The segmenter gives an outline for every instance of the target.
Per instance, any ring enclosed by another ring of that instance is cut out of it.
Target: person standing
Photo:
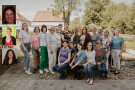
[[[56,64],[56,53],[57,49],[56,45],[57,47],[56,34],[54,33],[55,31],[55,27],[53,27],[50,29],[50,33],[49,33],[47,38],[48,46],[49,62],[49,70],[51,74],[55,74],[53,71],[52,67]]]
[[[120,59],[122,56],[122,54],[124,46],[124,39],[121,37],[120,37],[119,33],[120,35],[120,30],[115,30],[115,36],[112,36],[111,49],[111,53],[113,61],[114,74],[115,73],[116,74],[120,73]]]
[[[91,36],[92,44],[95,51],[96,49],[96,43],[99,39],[100,41],[100,38],[98,34],[97,33],[96,34],[97,30],[96,28],[93,28],[92,32],[93,34]]]
[[[46,25],[42,25],[41,30],[41,31],[38,35],[40,43],[40,47],[39,50],[41,58],[40,65],[40,71],[39,69],[40,74],[43,74],[43,67],[45,72],[49,72],[47,68],[48,66],[48,56],[47,43],[47,33],[48,35],[47,30],[47,26]]]
[[[40,31],[40,28],[39,27],[35,27],[34,29],[34,33],[31,37],[30,40],[32,51],[33,56],[33,60],[34,68],[33,73],[36,73],[37,69],[38,70],[40,62],[40,56],[39,49],[39,45],[40,43],[39,42],[38,35]]]
[[[57,47],[56,60],[56,64],[58,64],[58,58],[61,46],[61,38],[59,26],[58,28],[57,26],[55,31],[57,44],[56,47]]]
[[[107,29],[105,29],[103,33],[102,47],[106,50],[107,57],[106,66],[108,70],[108,64],[112,64],[111,63],[111,59],[109,59],[111,51],[111,32]],[[110,63],[108,63],[109,60]],[[111,66],[112,65],[110,65],[110,66]]]
[[[27,24],[25,23],[22,24],[22,29],[19,34],[20,42],[21,43],[20,48],[24,55],[24,65],[25,73],[30,74],[32,74],[29,68],[30,57],[29,52],[31,47],[30,46],[30,36]]]

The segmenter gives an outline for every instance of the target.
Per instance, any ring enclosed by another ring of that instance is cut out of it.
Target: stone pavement
[[[0,90],[135,90],[135,81],[130,81],[132,80],[128,81],[112,80],[96,80],[93,85],[89,85],[83,80],[39,80],[23,79],[0,79]]]
[[[14,65],[9,69],[2,75],[0,77],[0,90],[135,90],[135,80],[110,80],[112,79],[104,80],[95,80],[93,85],[87,85],[89,84],[85,83],[85,80],[61,80],[57,79],[59,76],[57,72],[56,75],[53,75],[49,73],[45,73],[44,75],[40,75],[38,71],[36,74],[28,75],[24,73],[23,64],[23,59],[19,64],[15,65]],[[32,63],[32,57],[31,60],[30,65],[34,65]],[[53,77],[56,77],[56,79],[55,81]],[[49,78],[45,78],[48,77],[49,75]],[[29,67],[32,68],[32,67],[33,66]]]

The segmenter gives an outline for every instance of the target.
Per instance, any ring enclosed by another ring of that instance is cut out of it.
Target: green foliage
[[[81,24],[79,16],[78,18],[74,18],[70,23],[70,27],[69,25],[70,29],[73,29],[75,27],[81,27]]]
[[[16,26],[2,26],[2,37],[6,36],[6,31],[7,27],[10,27],[12,30],[11,36],[14,36],[16,39]]]
[[[63,15],[64,23],[70,24],[69,23],[71,14],[73,11],[80,10],[78,9],[80,6],[80,0],[54,0],[54,5],[51,5],[52,9],[51,10],[53,11],[54,15],[58,15],[62,13]]]
[[[87,27],[91,24],[96,24],[94,25],[99,26],[105,28],[109,28],[114,27],[118,29],[120,29],[121,33],[124,34],[135,34],[135,3],[131,6],[125,5],[127,4],[121,3],[117,4],[112,2],[109,0],[88,0],[85,4],[85,8],[86,8],[84,12],[83,21],[82,21],[84,26],[88,26]]]

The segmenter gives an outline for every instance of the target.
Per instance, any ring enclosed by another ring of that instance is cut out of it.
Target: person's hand
[[[101,65],[101,62],[97,62],[98,65]]]
[[[24,48],[24,52],[27,52],[27,50],[28,49]]]
[[[61,63],[58,63],[58,66],[61,66]]]
[[[119,56],[122,57],[122,51]]]
[[[50,50],[50,53],[53,54],[53,50]]]
[[[73,64],[72,63],[68,66],[72,67]]]
[[[39,47],[39,52],[41,52],[41,49]]]
[[[55,51],[57,54],[57,47]]]
[[[83,66],[86,66],[88,64],[83,64]]]
[[[74,69],[75,67],[76,66],[72,66],[71,69]]]

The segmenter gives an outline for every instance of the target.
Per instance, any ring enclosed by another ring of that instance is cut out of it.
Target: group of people
[[[37,72],[39,70],[40,74],[43,74],[45,70],[45,72],[50,72],[51,74],[55,74],[54,70],[58,72],[62,75],[60,75],[60,79],[64,79],[67,76],[68,70],[65,72],[66,69],[70,69],[71,73],[78,79],[82,78],[81,77],[81,72],[78,71],[82,68],[83,68],[88,79],[87,81],[90,85],[93,84],[93,70],[96,69],[99,71],[100,75],[107,78],[108,67],[110,66],[112,72],[116,74],[120,73],[120,59],[122,55],[124,43],[124,39],[120,36],[120,30],[115,30],[113,27],[111,30],[107,29],[104,30],[101,28],[97,30],[97,28],[93,28],[92,33],[88,32],[86,27],[82,27],[84,28],[82,30],[78,30],[78,28],[73,28],[72,31],[69,31],[69,28],[67,24],[64,25],[64,30],[62,30],[62,24],[53,27],[48,30],[47,26],[46,25],[42,25],[41,30],[38,26],[34,28],[33,34],[31,35],[30,36],[28,26],[25,22],[24,24],[23,22],[22,29],[19,33],[20,42],[21,42],[20,48],[24,54],[24,68],[26,73],[28,74],[32,74],[32,73],[29,68],[30,57],[29,52],[32,48],[33,60],[34,68],[33,73]]]

